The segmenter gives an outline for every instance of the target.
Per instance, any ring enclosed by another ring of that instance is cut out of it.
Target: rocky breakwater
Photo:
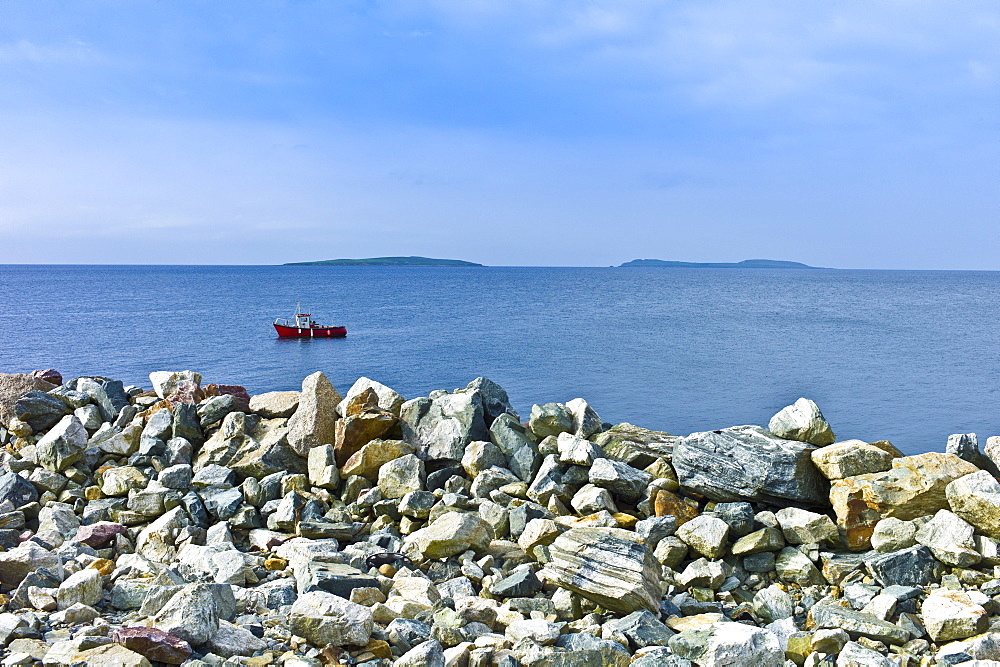
[[[767,427],[741,426],[680,437],[627,424],[607,425],[584,399],[536,405],[523,423],[500,386],[481,377],[464,388],[408,400],[380,383],[362,377],[342,396],[321,372],[305,377],[301,390],[248,395],[241,386],[206,384],[192,371],[152,373],[150,390],[99,377],[63,379],[52,372],[0,376],[0,665],[330,665],[496,667],[579,665],[982,665],[1000,655],[1000,486],[995,477],[1000,440],[990,438],[983,454],[973,434],[953,435],[942,452],[903,456],[889,442],[838,441],[815,404],[803,398],[775,415]]]

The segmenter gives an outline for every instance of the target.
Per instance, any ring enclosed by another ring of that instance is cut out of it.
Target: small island
[[[707,263],[674,261],[654,259],[637,259],[621,264],[619,268],[650,267],[673,268],[722,268],[753,269],[821,269],[798,262],[762,259],[750,259],[735,263]]]
[[[384,257],[357,259],[338,259],[304,262],[286,263],[282,266],[413,266],[430,267],[434,266],[443,267],[482,267],[482,264],[460,260],[427,258],[415,256],[407,257]]]

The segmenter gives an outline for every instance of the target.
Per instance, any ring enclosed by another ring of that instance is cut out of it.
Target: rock
[[[553,645],[561,633],[561,625],[540,619],[514,621],[506,627],[506,636],[513,644],[525,639],[529,639],[541,645]]]
[[[405,399],[399,394],[387,386],[366,377],[362,377],[357,379],[345,396],[343,400],[338,406],[337,410],[340,415],[346,415],[346,406],[361,393],[370,390],[374,393],[377,399],[377,407],[389,413],[397,419],[400,415],[401,409]]]
[[[190,657],[192,650],[190,644],[183,639],[157,629],[143,626],[132,626],[115,628],[112,635],[115,642],[153,661],[171,664],[181,664]]]
[[[781,504],[791,501],[816,506],[825,506],[828,501],[828,482],[813,465],[811,458],[812,447],[804,443],[777,438],[763,429],[753,426],[740,426],[718,431],[695,433],[678,440],[674,448],[672,463],[681,485],[717,501],[747,500]]]
[[[785,539],[790,544],[808,544],[835,543],[839,541],[839,531],[833,521],[826,515],[791,507],[785,507],[775,513]]]
[[[346,599],[350,597],[352,591],[361,588],[379,587],[378,580],[349,565],[338,563],[329,563],[310,559],[294,564],[293,569],[295,577],[296,589],[300,594],[316,591],[324,591]]]
[[[973,602],[968,592],[950,590],[942,588],[932,591],[923,602],[921,614],[923,622],[928,634],[933,641],[940,642],[967,638],[984,632],[989,624],[989,619],[984,607]]]
[[[582,515],[586,515],[598,512],[604,510],[614,513],[618,511],[613,499],[608,490],[588,483],[575,494],[570,503],[573,509]]]
[[[502,413],[494,420],[489,429],[490,439],[503,453],[507,460],[505,467],[523,481],[530,482],[535,476],[538,471],[541,458],[537,448],[529,438],[527,432],[514,416],[508,413]]]
[[[180,390],[186,389],[186,385],[192,385],[196,388],[200,388],[201,381],[202,379],[200,373],[188,370],[186,371],[158,371],[150,373],[149,378],[154,391],[160,399],[165,399],[170,397]]]
[[[51,471],[59,472],[78,461],[87,445],[88,439],[87,431],[75,415],[66,415],[40,439],[36,446],[36,458],[39,464]]]
[[[809,611],[809,617],[816,628],[842,629],[848,633],[853,640],[862,637],[893,644],[902,644],[909,639],[909,634],[906,630],[899,626],[880,619],[870,614],[853,610],[831,603],[815,604]]]
[[[310,449],[307,458],[307,466],[309,481],[314,486],[329,489],[335,489],[340,483],[340,474],[336,462],[335,449],[333,445],[321,445]]]
[[[754,611],[764,622],[769,623],[792,617],[795,605],[790,595],[779,587],[773,584],[759,591],[754,595],[752,604]]]
[[[890,517],[906,520],[928,515],[949,507],[945,490],[948,484],[962,476],[979,471],[976,467],[953,454],[930,453],[893,459],[891,470],[860,475],[831,482],[830,499],[837,517],[837,524],[848,531],[848,542],[854,548],[862,550],[868,547],[874,526],[880,519]]]
[[[346,415],[336,423],[335,438],[335,446],[338,464],[345,464],[349,458],[366,444],[374,439],[380,438],[396,424],[397,418],[391,413],[378,407],[377,398],[373,390],[367,389],[349,402]],[[367,399],[368,403],[352,409],[353,403]]]
[[[392,667],[446,667],[445,654],[441,643],[434,639],[430,639],[415,646],[398,659],[392,663]]]
[[[871,545],[874,550],[880,552],[889,552],[907,548],[916,544],[916,538],[917,527],[913,523],[894,518],[887,518],[879,521],[875,526],[871,538]]]
[[[287,442],[298,455],[305,457],[311,447],[324,444],[334,444],[336,437],[336,406],[341,402],[342,398],[323,373],[319,371],[308,376],[303,380],[298,407],[288,423]]]
[[[564,404],[556,403],[548,403],[543,405],[533,405],[529,420],[529,428],[534,435],[540,439],[550,436],[557,436],[561,433],[566,432],[571,433],[575,431],[573,415]]]
[[[229,395],[220,395],[208,398],[198,405],[196,412],[200,428],[206,429],[219,422],[228,414],[236,410],[237,399],[233,396]]]
[[[946,486],[946,497],[953,512],[988,536],[1000,539],[1000,483],[988,472],[984,470],[960,477]]]
[[[729,526],[725,521],[713,516],[701,515],[681,525],[676,531],[676,535],[690,547],[700,554],[710,559],[719,559],[725,554],[728,544]]]
[[[856,642],[850,641],[845,643],[837,654],[836,663],[836,667],[852,667],[863,665],[866,667],[891,667],[895,664],[876,651],[864,647]]]
[[[280,423],[284,420],[262,420],[253,430],[250,437],[245,437],[229,461],[228,466],[241,477],[252,477],[260,479],[275,473],[286,472],[292,474],[301,474],[307,472],[307,462],[292,449],[287,440],[288,429]]]
[[[638,501],[652,481],[652,475],[643,471],[637,470],[626,464],[608,458],[600,458],[595,460],[590,468],[589,475],[590,483],[603,488],[607,488],[613,495],[630,504]]]
[[[26,394],[32,391],[47,392],[55,388],[57,384],[61,384],[61,377],[59,383],[52,383],[43,378],[29,374],[18,373],[14,374],[0,373],[0,424],[8,426],[15,417],[14,407],[17,401]]]
[[[377,481],[379,470],[382,466],[392,460],[415,452],[415,447],[400,440],[373,440],[364,446],[349,459],[341,469],[341,474],[344,479],[353,475],[363,477],[373,482]]]
[[[267,419],[276,418],[287,418],[293,415],[299,405],[299,391],[273,391],[251,396],[249,403],[250,411]]]
[[[621,636],[626,640],[629,650],[633,652],[649,646],[667,646],[670,638],[675,634],[654,615],[647,610],[634,611],[625,617],[607,622],[604,627],[614,636]]]
[[[388,461],[378,471],[378,485],[383,497],[389,499],[401,498],[410,492],[421,490],[425,479],[425,473],[424,462],[411,453]]]
[[[973,433],[965,434],[953,434],[948,437],[945,451],[973,464],[980,468],[993,468],[990,472],[996,472],[996,466],[986,457],[980,452],[977,435]]]
[[[823,475],[832,480],[841,479],[858,475],[885,471],[891,469],[893,455],[887,451],[859,440],[850,440],[822,447],[812,452],[812,458],[813,462]]]
[[[778,554],[775,561],[775,569],[779,579],[799,584],[800,586],[821,585],[826,583],[821,573],[807,556],[794,547],[785,547]]]
[[[40,433],[49,429],[71,412],[70,408],[61,400],[43,391],[33,390],[27,392],[17,399],[13,406],[13,416],[29,425],[34,433]]]
[[[545,578],[556,585],[567,589],[609,609],[625,614],[642,609],[656,613],[659,609],[660,591],[659,587],[660,565],[647,547],[630,539],[631,533],[617,529],[587,528],[574,528],[560,535],[550,546],[551,561],[544,568]]]
[[[724,561],[709,561],[704,558],[700,558],[691,562],[676,578],[677,582],[684,587],[689,587],[693,586],[715,590],[719,589],[732,571]]]
[[[932,554],[931,550],[925,546],[920,545],[882,554],[873,554],[865,559],[865,565],[879,585],[884,587],[893,585],[910,586],[926,586],[936,579],[940,566]]]
[[[180,638],[195,646],[206,644],[219,628],[219,610],[216,596],[211,585],[202,583],[193,583],[181,587],[153,617],[151,626]]]
[[[58,555],[50,552],[33,542],[27,542],[6,552],[0,552],[0,583],[9,588],[16,588],[30,572],[35,572],[43,569],[48,571],[56,577],[58,582],[62,580],[62,562]]]
[[[785,547],[785,541],[780,530],[768,527],[764,528],[742,537],[733,544],[730,552],[735,555],[751,555],[759,553],[777,551]]]
[[[481,400],[473,393],[460,391],[455,393],[442,393],[433,398],[419,398],[404,402],[400,410],[400,424],[404,440],[416,445],[428,460],[441,459],[460,460],[464,454],[465,448],[472,441],[489,439]]]
[[[542,584],[531,570],[526,568],[516,568],[511,574],[493,583],[489,589],[496,599],[502,599],[514,597],[530,597],[542,588]]]
[[[56,645],[45,656],[42,664],[53,665],[65,664],[74,665],[85,665],[89,667],[150,667],[150,661],[143,656],[120,645],[112,643],[76,652],[65,658],[52,654],[56,652]]]
[[[484,471],[492,467],[498,467],[502,468],[506,466],[506,457],[499,447],[489,441],[472,441],[466,448],[461,460],[462,466],[470,478],[474,478]]]
[[[602,430],[602,421],[600,417],[587,402],[582,398],[578,398],[568,401],[565,405],[566,409],[571,413],[573,432],[576,436],[583,438],[588,438]]]
[[[257,637],[249,630],[224,620],[220,620],[219,629],[207,644],[207,648],[213,653],[224,658],[231,658],[235,656],[251,656],[258,652],[262,651],[268,647],[267,642]]]
[[[488,524],[477,515],[461,512],[449,512],[442,515],[425,527],[418,530],[407,536],[404,540],[406,547],[414,550],[422,557],[426,559],[444,558],[458,554],[470,549],[479,552],[484,551],[491,541],[492,537]]]
[[[809,399],[799,398],[793,405],[785,407],[771,418],[768,427],[769,431],[780,438],[805,442],[819,446],[831,445],[835,442],[834,435],[830,426],[815,403]]]
[[[300,595],[292,605],[289,615],[289,628],[296,634],[304,637],[317,646],[331,645],[338,646],[352,645],[361,646],[367,644],[374,628],[374,624],[371,610],[332,594],[321,591],[314,591]]]
[[[79,603],[90,606],[97,604],[101,600],[103,589],[100,573],[94,569],[87,568],[72,574],[61,583],[58,590],[58,607],[61,611]]]
[[[117,466],[105,470],[102,477],[101,491],[106,496],[124,496],[132,490],[144,489],[147,485],[148,481],[141,471],[132,466]]]
[[[702,630],[688,630],[680,633],[670,640],[669,645],[672,651],[679,656],[700,665],[727,665],[748,667],[769,665],[776,666],[784,664],[784,654],[777,636],[765,629],[732,622],[722,622],[713,624]]]
[[[9,471],[3,471],[0,475],[0,503],[8,502],[15,507],[19,507],[37,501],[39,497],[38,491],[29,481],[13,472]]]
[[[594,442],[601,447],[607,457],[624,462],[637,469],[644,469],[657,461],[665,461],[670,459],[678,437],[663,431],[654,431],[626,423],[620,423],[594,437]]]
[[[928,547],[936,558],[945,564],[957,567],[970,567],[976,565],[982,557],[976,550],[973,537],[974,531],[972,526],[950,511],[942,509],[937,512],[932,519],[921,527],[915,535],[916,542]]]

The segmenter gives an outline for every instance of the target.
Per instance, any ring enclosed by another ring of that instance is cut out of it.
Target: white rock
[[[362,646],[368,642],[374,627],[372,612],[369,608],[351,602],[335,595],[322,591],[313,591],[299,596],[291,608],[289,616],[289,626],[293,633],[304,637],[317,646],[331,644],[335,646],[343,646],[347,645]]]
[[[86,568],[71,575],[60,584],[58,591],[58,609],[64,610],[78,603],[89,606],[97,604],[101,599],[103,590],[101,576],[99,572],[95,569]]]
[[[769,431],[780,438],[805,442],[819,446],[834,444],[835,438],[829,424],[825,419],[816,403],[806,398],[799,398],[793,405],[785,407],[771,418],[768,427]]]
[[[721,558],[725,553],[728,543],[729,525],[720,518],[704,514],[696,517],[686,522],[676,530],[676,536],[682,540],[691,548],[705,557],[712,559]]]
[[[917,532],[915,538],[918,543],[928,547],[937,559],[946,564],[958,567],[969,567],[975,565],[981,560],[981,555],[975,550],[974,527],[949,510],[939,510],[930,521],[923,525]]]
[[[980,605],[975,603],[967,592],[941,588],[934,591],[924,600],[921,612],[922,619],[928,634],[935,643],[970,637],[986,630],[989,620],[985,609]]]
[[[839,538],[838,528],[829,516],[792,507],[788,507],[780,510],[775,513],[783,534],[789,544],[818,544],[822,542],[836,543]]]

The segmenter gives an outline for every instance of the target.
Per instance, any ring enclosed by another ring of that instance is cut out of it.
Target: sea
[[[438,389],[455,389],[482,375],[502,384],[524,420],[534,404],[585,398],[607,423],[627,422],[680,435],[744,424],[765,424],[776,411],[802,396],[816,400],[839,439],[888,440],[907,453],[943,450],[950,433],[1000,434],[1000,272],[626,268],[432,267],[0,265],[0,373],[55,367],[65,378],[98,374],[149,388],[150,371],[196,369],[207,382],[242,384],[251,392],[297,389],[305,376],[320,369],[343,394],[360,375],[378,380],[412,399]],[[347,326],[345,339],[281,340],[270,325],[276,317],[290,317],[298,303],[318,321]]]

